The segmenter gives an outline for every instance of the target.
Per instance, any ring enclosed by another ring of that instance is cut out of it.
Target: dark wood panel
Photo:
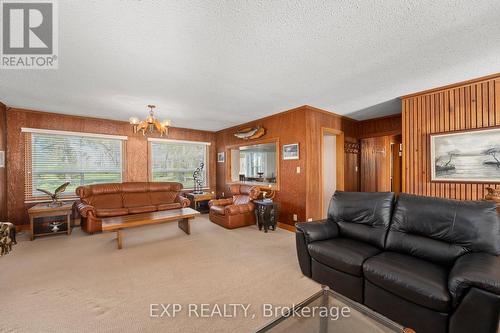
[[[7,139],[9,146],[7,153],[7,160],[9,164],[7,170],[7,193],[12,193],[7,200],[7,216],[9,221],[19,225],[28,223],[27,209],[34,204],[24,204],[24,136],[21,132],[21,127],[57,130],[128,136],[125,149],[125,181],[148,181],[149,159],[147,138],[139,134],[134,134],[130,125],[126,122],[66,115],[28,110],[9,108],[6,113],[7,125]],[[173,139],[211,142],[208,165],[210,190],[215,190],[216,181],[215,169],[216,158],[215,149],[215,133],[212,132],[178,128],[170,128],[168,138]]]
[[[7,176],[6,167],[2,167],[4,168],[0,168],[0,219],[4,221],[7,220]],[[0,102],[0,151],[6,151],[7,147],[6,141],[7,137],[6,118],[6,106]],[[5,159],[8,158],[5,154]],[[7,163],[6,159],[5,164]]]
[[[346,145],[350,144],[354,144],[354,149],[345,150],[345,163],[344,190],[347,191],[355,192],[360,190],[359,184],[360,174],[360,148],[359,141],[355,138],[350,137],[346,137],[345,140]]]
[[[402,98],[403,148],[403,192],[465,200],[476,200],[484,198],[487,186],[499,188],[500,184],[489,184],[469,182],[431,182],[430,141],[429,134],[488,127],[500,125],[500,73],[490,76],[406,96]]]
[[[396,114],[387,116],[360,121],[357,125],[357,138],[364,138],[382,136],[386,136],[397,135],[402,133],[402,114]]]
[[[367,192],[390,191],[391,189],[390,174],[390,156],[391,152],[390,147],[390,137],[386,136],[382,136],[380,137],[366,138],[362,139],[360,144],[361,148],[361,166],[360,179],[361,191]]]

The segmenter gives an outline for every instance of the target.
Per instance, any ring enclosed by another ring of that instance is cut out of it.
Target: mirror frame
[[[272,184],[268,183],[264,183],[260,184],[257,182],[252,183],[252,185],[264,187],[268,188],[271,184],[271,189],[279,191],[280,185],[280,178],[281,156],[281,148],[280,143],[278,138],[269,138],[267,139],[258,140],[252,141],[247,141],[225,147],[225,181],[227,185],[236,184],[247,184],[249,183],[238,181],[232,181],[231,176],[231,161],[232,157],[231,150],[239,147],[270,143],[276,143],[276,183]]]

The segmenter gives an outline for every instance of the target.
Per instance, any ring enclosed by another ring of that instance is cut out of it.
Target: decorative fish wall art
[[[262,126],[258,126],[256,127],[251,127],[242,129],[235,133],[234,132],[234,136],[240,139],[246,140],[255,139],[259,138],[265,135],[266,131]]]

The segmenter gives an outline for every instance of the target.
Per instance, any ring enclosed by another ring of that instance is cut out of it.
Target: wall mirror
[[[265,143],[235,147],[234,147],[229,150],[230,156],[230,164],[231,168],[230,177],[231,182],[266,185],[273,185],[277,183],[278,157],[278,146],[276,142],[269,143]]]

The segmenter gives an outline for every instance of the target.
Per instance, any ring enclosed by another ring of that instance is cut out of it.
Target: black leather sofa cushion
[[[449,289],[452,296],[454,305],[457,305],[469,290],[474,287],[500,295],[500,256],[495,256],[485,253],[470,253],[458,258],[449,275]]]
[[[387,238],[386,250],[409,254],[422,259],[446,265],[451,266],[458,257],[468,252],[486,252],[496,255],[500,254],[500,226],[495,204],[490,202],[472,201],[461,201],[405,194],[401,194],[398,199],[393,218]]]
[[[338,236],[338,232],[339,232],[337,224],[333,222],[326,219],[324,220],[313,222],[296,223],[296,232],[303,232],[304,236],[307,243],[333,238]]]
[[[362,275],[362,265],[365,260],[381,252],[378,248],[365,243],[345,238],[335,238],[327,240],[314,242],[309,244],[308,247],[309,252],[312,258],[321,263],[342,272],[361,277]]]
[[[400,297],[414,303],[439,312],[449,312],[451,305],[451,299],[448,289],[448,271],[441,266],[413,257],[392,252],[384,252],[365,261],[363,268],[364,275],[366,279],[375,285]]]
[[[332,198],[329,208],[328,219],[337,223],[341,236],[363,241],[380,248],[384,248],[387,231],[390,224],[394,201],[394,193],[388,192],[371,193],[365,192],[345,192],[337,191]]]

